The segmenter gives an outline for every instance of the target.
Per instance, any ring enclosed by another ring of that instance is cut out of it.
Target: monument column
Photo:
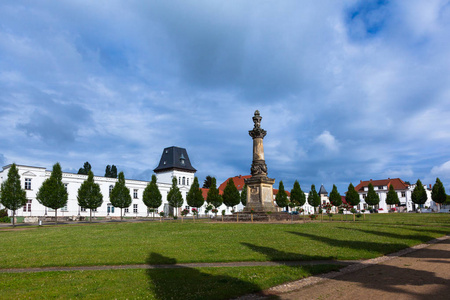
[[[276,211],[275,207],[273,203],[273,185],[275,180],[267,177],[267,167],[264,156],[263,138],[266,136],[267,132],[261,128],[261,122],[262,118],[258,110],[256,110],[253,118],[254,126],[253,130],[249,130],[249,134],[253,140],[253,159],[251,167],[251,178],[245,180],[247,187],[247,204],[243,211],[249,211],[252,209],[257,212]]]

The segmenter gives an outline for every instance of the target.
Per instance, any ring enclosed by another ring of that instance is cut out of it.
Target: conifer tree
[[[247,186],[245,183],[244,185],[240,195],[242,205],[245,207],[247,204]]]
[[[287,195],[286,191],[285,193],[284,185],[282,181],[279,182],[279,187],[278,192],[275,198],[276,204],[277,202],[278,207],[284,208],[284,207],[288,206],[289,202]]]
[[[62,182],[62,172],[60,164],[56,163],[53,167],[50,177],[45,180],[41,186],[36,196],[37,201],[45,206],[55,210],[55,224],[57,224],[57,210],[63,207],[67,204],[68,194],[64,185]]]
[[[291,189],[291,194],[290,199],[293,204],[298,207],[302,207],[305,203],[306,201],[306,197],[304,193],[301,189],[299,182],[296,180],[294,183],[292,191]]]
[[[205,201],[203,197],[202,191],[199,186],[198,178],[194,176],[194,181],[191,186],[189,191],[186,197],[187,203],[189,206],[197,208],[197,212],[201,206],[204,204]]]
[[[222,205],[222,198],[220,195],[216,185],[216,178],[212,177],[210,187],[207,194],[207,200],[206,198],[207,203],[212,204],[217,210],[219,206]]]
[[[157,185],[157,180],[156,175],[153,174],[152,177],[151,181],[146,187],[143,193],[143,201],[145,205],[149,208],[153,209],[153,219],[154,217],[155,209],[156,209],[161,206],[162,202],[162,196]]]
[[[317,192],[313,183],[311,186],[311,190],[308,195],[308,203],[312,206],[313,206],[315,210],[320,204],[320,197]]]
[[[111,166],[109,165],[107,165],[105,170],[105,174],[104,177],[111,178]]]
[[[398,195],[394,188],[395,187],[391,184],[390,183],[388,194],[387,192],[386,200],[386,204],[390,205],[396,205],[400,203]]]
[[[432,200],[440,205],[446,201],[447,197],[444,186],[443,185],[439,178],[436,178],[436,181],[434,185],[433,184],[432,192],[431,197],[432,195]]]
[[[88,177],[82,184],[78,190],[77,201],[78,199],[78,205],[81,207],[90,209],[90,223],[92,220],[92,209],[96,209],[102,205],[103,201],[103,196],[101,192],[100,187],[97,183],[94,182],[94,175],[92,171],[88,171]]]
[[[117,168],[115,165],[112,165],[111,168],[111,178],[116,178],[118,177]]]
[[[352,183],[350,183],[348,187],[348,189],[347,193],[345,197],[347,203],[352,206],[357,206],[360,202],[360,198],[358,193],[355,189]]]
[[[89,162],[85,162],[82,169],[81,167],[78,172],[78,174],[84,175],[88,175],[88,172],[91,170],[91,166]]]
[[[172,179],[172,185],[169,191],[167,196],[167,200],[170,206],[177,208],[176,210],[176,214],[174,215],[177,215],[177,210],[178,208],[182,206],[184,201],[181,193],[177,185],[177,180],[174,176]]]
[[[212,185],[212,179],[214,178],[209,175],[207,175],[203,183],[202,189],[203,188],[207,188],[209,189]]]
[[[418,178],[416,185],[413,191],[411,196],[411,200],[416,204],[419,205],[423,205],[427,200],[427,195],[422,183],[421,182]]]
[[[333,187],[329,197],[330,202],[333,206],[337,207],[341,205],[342,203],[342,198],[338,191],[336,186],[334,184]]]
[[[123,172],[119,172],[118,180],[115,184],[110,194],[110,198],[111,204],[115,207],[119,207],[121,211],[121,220],[123,219],[123,215],[122,212],[123,208],[126,208],[130,206],[132,202],[132,198],[131,197],[129,188],[127,187],[126,186],[124,174]]]
[[[238,204],[240,203],[240,195],[232,179],[230,179],[227,184],[224,190],[223,197],[222,195],[223,201],[223,203],[228,207],[233,207]]]
[[[27,204],[26,192],[21,186],[19,173],[16,164],[13,163],[10,168],[8,172],[7,179],[1,185],[0,199],[0,203],[6,207],[7,209],[12,210],[13,227],[15,227],[15,213],[17,209]]]
[[[370,205],[373,209],[374,206],[379,204],[380,200],[378,195],[375,191],[373,186],[372,183],[369,183],[368,188],[368,192],[365,200],[366,204]]]

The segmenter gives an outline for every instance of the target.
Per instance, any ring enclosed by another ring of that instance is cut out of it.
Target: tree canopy
[[[240,194],[241,202],[244,207],[247,205],[247,186],[248,185],[244,184],[243,188]]]
[[[67,204],[68,196],[67,190],[62,182],[62,172],[60,164],[56,163],[53,167],[50,177],[45,180],[41,186],[36,196],[37,201],[45,206],[55,210],[55,223],[57,223],[57,210],[63,207]]]
[[[123,172],[120,172],[118,176],[118,180],[115,184],[110,194],[110,198],[111,204],[115,207],[119,207],[121,210],[121,221],[123,217],[122,210],[122,209],[130,206],[132,202],[132,198],[131,197],[129,188],[127,187],[126,186],[124,174]]]
[[[186,197],[187,203],[189,206],[197,208],[197,209],[203,205],[205,201],[203,197],[202,191],[199,186],[198,178],[194,176],[194,181],[191,186],[189,191]]]
[[[207,175],[203,183],[202,189],[203,188],[207,188],[209,189],[212,185],[212,179],[214,178],[209,175]]]
[[[281,181],[280,180],[278,191],[276,196],[275,199],[276,202],[279,207],[284,207],[288,206],[289,202],[286,191],[285,191],[283,182]]]
[[[1,185],[0,199],[0,203],[8,209],[12,210],[13,216],[12,215],[13,224],[13,228],[15,225],[15,211],[19,208],[23,206],[27,203],[26,192],[21,186],[20,177],[16,164],[13,163],[10,168],[8,172],[7,179]]]
[[[220,194],[219,195],[219,191],[216,186],[216,178],[212,177],[211,180],[211,184],[207,194],[207,198],[206,201],[211,204],[217,209],[222,203],[222,198]]]
[[[368,187],[368,191],[367,195],[365,199],[365,202],[369,205],[373,207],[373,206],[378,205],[380,201],[379,196],[375,191],[373,186],[372,183],[369,183]]]
[[[94,182],[94,175],[92,171],[88,171],[88,178],[83,182],[78,190],[77,201],[78,199],[78,205],[81,207],[90,209],[90,222],[92,219],[92,210],[97,208],[101,206],[103,202],[103,196],[101,192],[100,187],[98,184]]]
[[[386,197],[386,204],[391,205],[396,205],[400,203],[398,195],[394,188],[395,187],[391,184],[389,187],[389,190]]]
[[[151,181],[146,187],[143,193],[143,201],[146,206],[154,210],[161,206],[162,202],[162,196],[157,185],[157,180],[156,175],[153,174],[152,177]]]
[[[338,207],[338,206],[342,205],[342,198],[338,191],[336,186],[333,183],[333,187],[331,192],[329,196],[330,203],[334,206]]]
[[[427,201],[427,195],[424,187],[419,178],[416,183],[416,185],[412,193],[411,198],[411,199],[415,204],[422,205]]]
[[[90,163],[86,161],[83,166],[83,167],[79,169],[78,174],[87,175],[88,175],[89,171],[91,171],[91,167]]]
[[[439,178],[436,178],[436,181],[434,185],[433,184],[432,192],[431,196],[433,201],[440,204],[444,203],[446,201],[447,197],[444,186],[443,185]]]
[[[308,203],[315,208],[319,206],[320,204],[320,197],[317,192],[313,183],[311,186],[311,189],[308,195]]]
[[[229,179],[229,180],[224,190],[223,197],[222,195],[223,200],[223,203],[228,207],[234,207],[234,206],[239,204],[240,202],[240,195],[232,179]]]
[[[105,176],[103,177],[112,178],[117,178],[117,167],[115,165],[109,166],[111,165],[107,165],[105,171]]]
[[[306,197],[304,193],[301,189],[299,182],[296,180],[294,183],[293,188],[291,191],[290,199],[292,203],[296,206],[301,207],[305,204],[306,200]]]
[[[181,193],[177,185],[177,180],[174,176],[172,179],[172,185],[169,191],[167,196],[167,200],[170,206],[175,207],[173,208],[178,208],[182,206],[184,201]],[[177,214],[177,209],[176,211],[176,216]]]
[[[352,183],[350,183],[348,187],[347,193],[345,197],[347,203],[352,206],[357,206],[360,202],[360,198],[358,193],[355,189]]]

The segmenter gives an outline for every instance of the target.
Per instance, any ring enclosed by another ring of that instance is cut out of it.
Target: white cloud
[[[340,144],[336,139],[329,131],[325,130],[319,136],[315,138],[315,143],[323,146],[329,151],[334,152],[338,152],[340,147]]]

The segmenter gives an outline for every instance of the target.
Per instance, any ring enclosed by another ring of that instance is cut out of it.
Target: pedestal
[[[252,209],[256,212],[275,212],[276,210],[273,201],[273,185],[276,179],[271,179],[267,177],[252,177],[245,180],[247,187],[247,204],[244,209],[244,212],[250,212]]]

